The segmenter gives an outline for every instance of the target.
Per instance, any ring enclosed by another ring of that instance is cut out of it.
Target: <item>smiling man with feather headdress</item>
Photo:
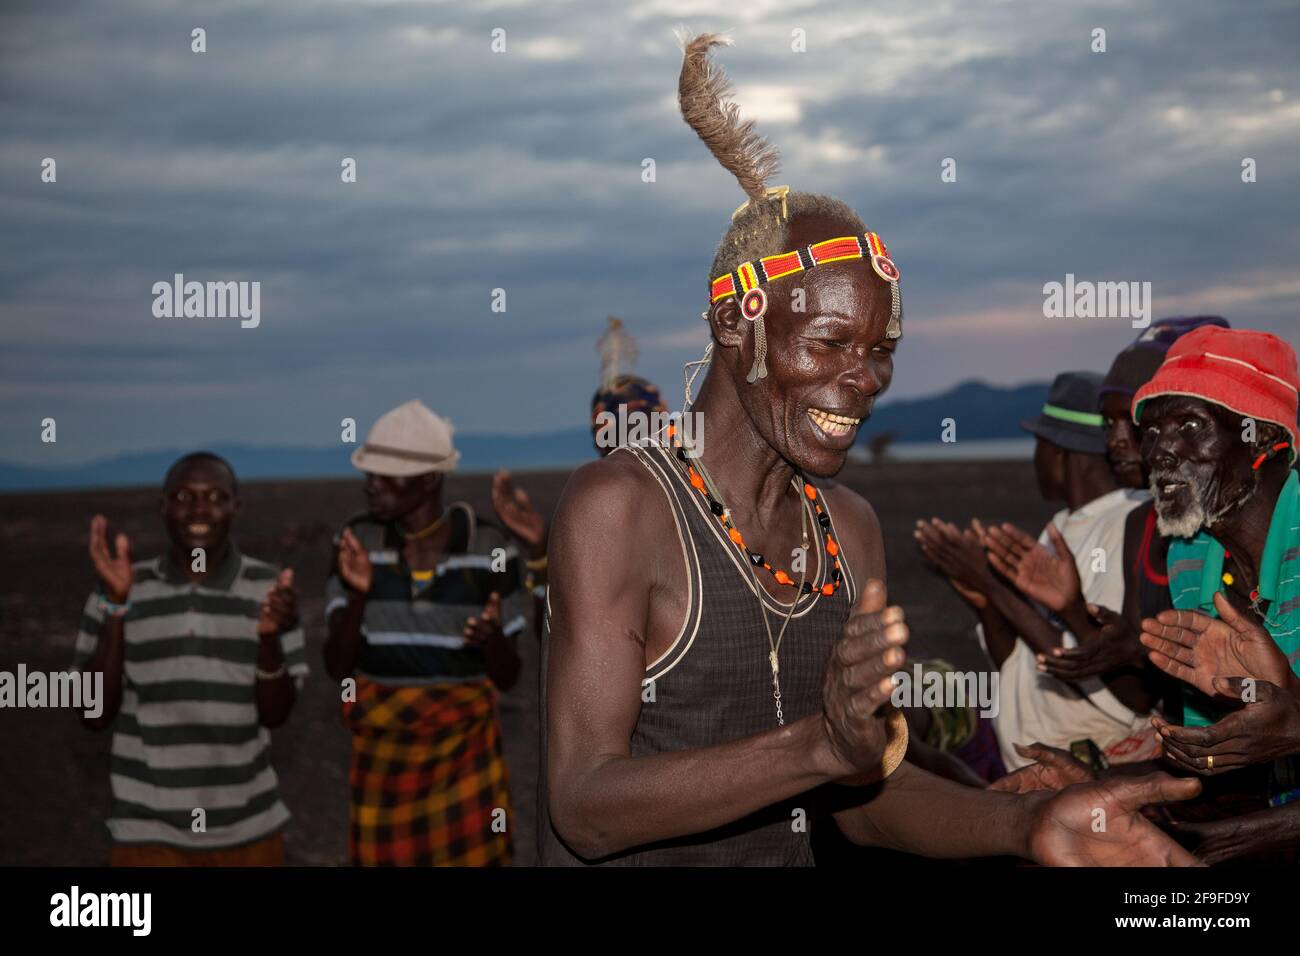
[[[805,865],[813,862],[810,828],[834,824],[854,842],[944,857],[1013,854],[1045,862],[1108,865],[1194,862],[1137,812],[1144,804],[1192,796],[1199,784],[1162,775],[1024,794],[984,791],[948,783],[905,763],[906,724],[888,699],[909,633],[900,608],[886,604],[883,540],[875,513],[864,499],[834,481],[860,424],[891,380],[902,320],[898,270],[881,238],[839,199],[767,185],[778,156],[730,102],[727,78],[709,62],[709,51],[723,39],[709,33],[687,41],[678,88],[682,115],[749,197],[730,219],[707,276],[710,341],[703,384],[686,408],[705,417],[711,438],[705,451],[669,428],[664,440],[625,447],[574,472],[553,526],[543,693],[542,860],[553,865]],[[1090,830],[1098,807],[1107,815],[1105,832]]]

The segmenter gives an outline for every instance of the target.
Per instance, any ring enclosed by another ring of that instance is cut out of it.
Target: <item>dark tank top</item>
[[[616,450],[636,456],[663,489],[676,525],[687,570],[688,612],[676,639],[661,657],[648,665],[644,679],[653,682],[653,702],[648,702],[644,684],[640,712],[629,743],[632,758],[714,746],[777,728],[768,642],[758,602],[764,600],[774,640],[788,608],[757,585],[744,554],[731,542],[701,496],[687,482],[682,467],[667,448],[649,445]],[[812,865],[811,830],[826,814],[821,788],[800,794],[717,829],[636,848],[599,861],[582,860],[570,851],[549,823],[546,762],[548,625],[543,644],[541,704],[541,769],[539,775],[539,854],[542,865],[580,865],[585,864],[659,866]],[[829,598],[815,591],[799,603],[779,648],[779,667],[783,714],[786,725],[821,711],[824,671],[830,650],[839,637],[856,595],[856,582],[841,549],[842,586]],[[817,536],[808,554],[808,580],[818,587],[827,573],[821,531],[803,494],[799,494]],[[823,497],[822,502],[836,534],[835,519]],[[772,564],[789,567],[788,559]]]

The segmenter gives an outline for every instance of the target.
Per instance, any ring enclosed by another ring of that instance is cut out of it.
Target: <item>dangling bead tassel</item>
[[[891,294],[891,317],[886,330],[886,339],[896,339],[901,337],[901,300],[898,281],[890,282]]]
[[[754,322],[754,342],[755,358],[754,363],[747,377],[747,382],[753,384],[760,379],[766,378],[768,373],[766,364],[767,346],[764,318],[760,315]]]

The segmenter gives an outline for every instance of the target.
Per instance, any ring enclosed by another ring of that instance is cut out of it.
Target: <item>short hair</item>
[[[732,272],[742,263],[791,251],[790,236],[792,223],[797,218],[807,216],[824,217],[844,221],[856,235],[867,231],[862,219],[846,202],[826,195],[791,190],[785,197],[784,205],[786,216],[782,216],[782,200],[774,199],[761,203],[750,201],[729,225],[716,250],[708,282]]]
[[[171,465],[165,475],[163,483],[163,490],[170,488],[177,475],[186,468],[198,464],[207,464],[219,466],[225,470],[230,477],[233,492],[237,495],[239,490],[237,477],[233,468],[226,459],[210,451],[196,451],[184,455]]]

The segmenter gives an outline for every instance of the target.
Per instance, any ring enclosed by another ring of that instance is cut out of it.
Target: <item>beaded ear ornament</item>
[[[752,384],[767,376],[767,346],[764,317],[770,301],[762,286],[775,280],[833,262],[862,259],[868,260],[876,273],[889,284],[891,292],[891,316],[886,331],[886,339],[901,338],[901,299],[899,289],[900,273],[879,236],[871,231],[858,235],[833,238],[788,252],[742,263],[734,270],[713,280],[710,285],[712,303],[738,295],[741,315],[754,324],[754,362],[746,381]],[[784,213],[786,187],[777,187],[768,191],[781,200]],[[747,202],[733,214],[733,218],[746,207]]]

